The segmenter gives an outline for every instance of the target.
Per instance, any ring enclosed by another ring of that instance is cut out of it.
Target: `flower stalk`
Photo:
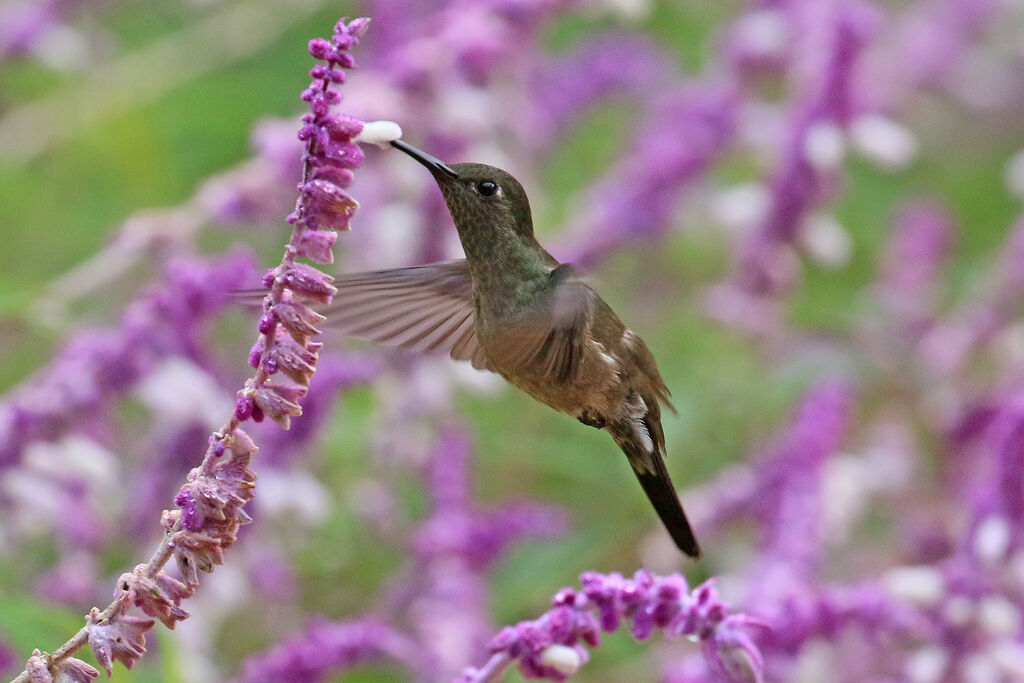
[[[356,66],[349,52],[369,26],[369,19],[339,20],[331,40],[315,39],[308,44],[311,55],[325,62],[311,69],[312,84],[302,93],[312,112],[304,116],[299,138],[306,143],[301,184],[295,210],[287,219],[294,229],[280,264],[264,278],[268,289],[258,327],[259,337],[249,358],[256,371],[240,391],[233,411],[220,430],[212,434],[202,463],[191,471],[174,501],[179,509],[162,512],[164,535],[150,561],[119,577],[113,600],[105,609],[92,608],[80,630],[52,654],[35,651],[15,683],[45,683],[57,679],[88,682],[100,674],[93,666],[71,656],[88,642],[98,662],[111,676],[114,660],[130,669],[146,653],[145,634],[159,620],[170,629],[189,616],[180,603],[195,593],[201,572],[211,572],[237,537],[238,528],[252,520],[242,508],[253,496],[256,474],[248,467],[258,447],[239,425],[248,419],[259,422],[268,417],[285,430],[302,411],[299,404],[315,371],[321,343],[311,341],[322,318],[306,305],[313,302],[328,303],[335,290],[329,276],[296,260],[301,256],[320,263],[333,262],[331,250],[338,230],[346,230],[358,203],[343,191],[364,157],[352,137],[362,131],[362,122],[330,112],[342,97],[333,86],[345,82],[344,69]],[[179,581],[162,570],[173,557],[182,578]],[[133,605],[153,620],[128,614]]]

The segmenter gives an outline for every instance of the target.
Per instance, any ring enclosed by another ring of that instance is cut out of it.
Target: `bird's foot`
[[[607,424],[605,418],[587,408],[584,408],[577,417],[580,422],[586,425],[599,429],[605,428]]]

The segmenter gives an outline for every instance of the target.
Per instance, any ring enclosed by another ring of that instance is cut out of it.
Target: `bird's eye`
[[[480,195],[487,197],[495,195],[499,188],[497,184],[491,181],[481,181],[476,187],[476,188]]]

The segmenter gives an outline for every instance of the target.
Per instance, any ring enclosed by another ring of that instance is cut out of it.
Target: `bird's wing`
[[[477,369],[491,369],[477,340],[474,319],[473,287],[468,265],[464,259],[404,268],[351,274],[334,279],[338,291],[331,304],[321,311],[327,317],[326,326],[358,338],[420,352],[448,353],[455,360],[469,360]]]
[[[596,296],[592,289],[575,276],[570,266],[563,264],[556,267],[550,274],[550,286],[545,296],[538,297],[537,305],[526,311],[518,319],[509,322],[496,332],[488,335],[487,350],[496,365],[503,368],[530,367],[534,370],[541,369],[545,378],[556,383],[563,383],[576,376],[580,368]]]
[[[626,330],[622,337],[623,343],[632,361],[649,381],[654,396],[674,413],[679,414],[669,399],[671,394],[660,373],[653,355],[643,340],[631,330]]]

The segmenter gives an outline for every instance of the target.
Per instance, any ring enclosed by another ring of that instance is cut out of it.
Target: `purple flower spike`
[[[332,166],[333,167],[321,167],[316,169],[312,174],[313,179],[328,182],[337,187],[342,188],[348,187],[354,179],[354,175],[351,170]]]
[[[309,42],[309,51],[312,56],[328,64],[315,66],[311,73],[314,79],[301,98],[309,103],[311,112],[304,117],[305,124],[300,131],[299,139],[307,143],[304,178],[300,188],[300,196],[292,220],[297,228],[348,230],[350,218],[358,205],[343,189],[348,184],[346,175],[340,172],[360,166],[363,161],[363,152],[351,140],[364,129],[361,121],[330,113],[330,107],[341,100],[341,95],[331,87],[345,81],[344,75],[337,67],[346,69],[354,67],[354,61],[347,51],[359,42],[359,38],[368,26],[368,19],[357,19],[346,25],[344,21],[338,23],[332,41],[316,39]],[[320,263],[329,263],[325,255],[320,254],[321,258],[310,256]]]
[[[263,286],[268,289],[272,286],[276,278],[278,272],[278,268],[273,268],[268,270],[263,276],[261,280]]]
[[[893,233],[888,243],[882,267],[880,289],[889,307],[913,321],[928,316],[934,306],[938,281],[944,265],[952,250],[955,234],[952,219],[944,208],[932,202],[918,200],[905,203],[895,212]]]
[[[203,465],[192,470],[188,477],[188,481],[174,501],[182,507],[181,511],[165,512],[163,526],[173,532],[176,526],[182,527],[174,533],[173,550],[180,572],[190,588],[198,583],[198,571],[209,572],[222,560],[223,552],[234,542],[239,526],[249,522],[249,515],[241,508],[253,495],[255,475],[249,468],[252,455],[256,452],[256,447],[246,433],[236,428],[235,433],[209,447],[209,455]],[[165,580],[161,587],[170,597],[181,593],[180,587]],[[225,448],[217,455],[217,445]]]
[[[320,621],[313,624],[298,636],[279,643],[265,654],[249,659],[245,664],[241,682],[256,683],[287,680],[292,681],[323,680],[328,674],[340,672],[365,663],[391,660],[402,664],[410,671],[423,672],[428,664],[420,657],[415,645],[399,632],[387,625],[375,620],[366,619],[361,621],[334,623]]]
[[[492,660],[484,668],[466,670],[456,683],[480,683],[492,679],[491,674],[515,661],[524,677],[563,681],[590,658],[581,643],[595,647],[599,642],[599,623],[594,613],[600,614],[600,627],[607,631],[614,631],[622,619],[632,619],[634,637],[645,638],[656,628],[663,630],[667,636],[686,635],[698,639],[711,666],[727,680],[737,683],[761,683],[763,672],[762,656],[745,629],[764,624],[747,616],[730,614],[728,607],[721,602],[712,583],[705,583],[690,593],[684,578],[677,574],[661,578],[641,570],[630,580],[616,573],[605,575],[586,571],[580,579],[583,590],[579,593],[567,588],[559,592],[554,600],[555,607],[537,619],[503,629],[491,642]]]
[[[365,124],[361,121],[350,117],[338,114],[333,114],[324,118],[323,124],[331,140],[337,142],[350,140],[362,132]],[[338,178],[348,178],[348,182],[336,182],[339,186],[346,187],[351,180],[352,174],[348,169],[339,169],[331,167],[322,167],[317,171],[340,171]]]
[[[242,507],[252,498],[255,474],[248,468],[256,447],[238,425],[251,418],[256,423],[268,417],[286,430],[302,410],[297,401],[305,396],[322,344],[310,340],[322,318],[302,302],[329,303],[335,291],[331,277],[295,259],[301,257],[324,263],[333,263],[334,229],[346,230],[358,203],[344,192],[364,156],[353,136],[370,131],[363,141],[382,144],[401,136],[397,123],[377,122],[368,127],[358,120],[329,112],[342,98],[334,87],[346,80],[341,70],[355,65],[349,51],[368,27],[368,19],[337,23],[333,40],[311,40],[310,52],[328,62],[313,69],[314,81],[301,97],[311,105],[298,137],[306,143],[297,209],[287,219],[293,231],[280,264],[262,277],[267,292],[249,360],[255,371],[239,392],[229,420],[210,437],[203,463],[192,469],[173,501],[181,508],[162,512],[163,540],[150,562],[120,576],[113,601],[104,610],[92,609],[85,628],[56,651],[57,659],[36,654],[16,680],[91,680],[97,672],[69,656],[88,641],[99,663],[111,674],[114,660],[129,668],[146,652],[145,634],[156,621],[126,615],[126,610],[134,606],[171,628],[189,615],[179,603],[193,594],[201,572],[211,572],[237,538],[240,526],[253,521]],[[169,286],[163,286],[127,311],[122,340],[113,335],[94,335],[87,339],[88,354],[79,353],[49,386],[36,379],[27,407],[40,412],[39,419],[23,406],[0,406],[0,463],[14,462],[30,440],[60,436],[72,411],[55,403],[75,400],[74,411],[89,414],[92,438],[104,434],[102,389],[127,393],[154,361],[179,355],[209,372],[212,361],[203,354],[198,322],[230,301],[230,291],[243,285],[251,268],[247,255],[232,254],[212,266],[204,267],[177,259],[168,265]],[[161,571],[173,556],[183,582]],[[210,207],[201,197],[196,205]],[[77,492],[78,481],[67,485]]]

